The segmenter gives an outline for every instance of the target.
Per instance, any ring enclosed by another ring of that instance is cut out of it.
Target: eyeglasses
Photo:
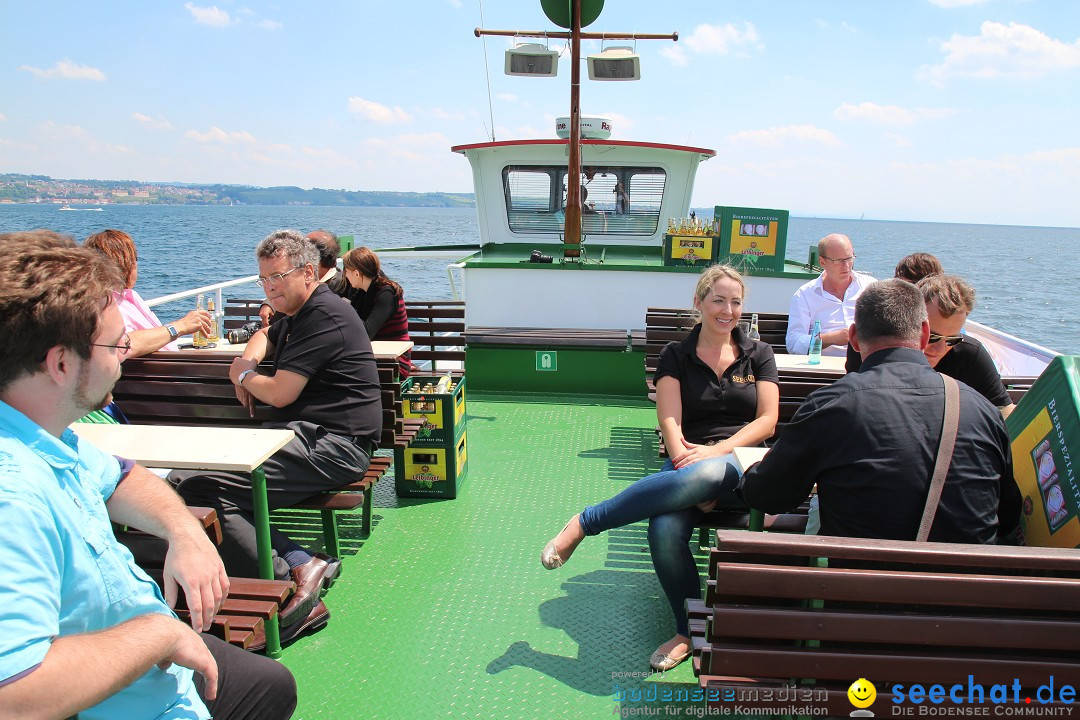
[[[125,334],[120,344],[106,344],[90,343],[91,346],[114,348],[121,356],[125,356],[130,350],[132,346],[132,343],[129,335]]]
[[[961,342],[964,337],[963,335],[949,336],[944,336],[937,333],[931,332],[929,336],[928,344],[934,344],[943,340],[944,340],[947,347],[953,347]]]
[[[267,283],[278,284],[288,275],[305,266],[295,266],[293,269],[283,273],[277,273],[264,277],[260,277],[256,280],[256,284],[260,287],[264,287]]]
[[[834,263],[842,265],[853,265],[855,260],[857,256],[853,255],[845,258],[835,259],[822,256],[821,255],[822,259],[827,260]]]

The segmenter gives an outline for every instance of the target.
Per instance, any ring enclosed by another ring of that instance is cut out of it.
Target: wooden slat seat
[[[929,543],[720,531],[709,561],[710,571],[705,601],[690,603],[691,630],[696,656],[694,667],[702,688],[787,685],[793,679],[828,696],[829,716],[851,713],[845,692],[854,678],[869,678],[882,694],[888,684],[963,685],[966,691],[970,676],[988,690],[994,683],[1021,687],[1020,703],[1053,676],[1057,687],[1080,684],[1080,656],[1075,651],[1080,638],[1080,551],[1056,549]]]

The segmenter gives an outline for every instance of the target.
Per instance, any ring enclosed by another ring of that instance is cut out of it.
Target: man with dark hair
[[[822,535],[915,540],[928,491],[944,421],[944,384],[923,355],[930,333],[923,294],[914,286],[900,279],[873,282],[859,297],[849,335],[863,358],[862,369],[810,394],[763,460],[746,471],[739,488],[748,506],[772,513],[789,511],[805,500],[817,483]],[[1000,412],[978,393],[960,382],[959,428],[953,455],[929,540],[943,542],[993,543],[998,535],[1012,532],[1019,518],[1021,497],[1013,479],[1009,438]]]
[[[296,703],[296,685],[288,670],[274,661],[237,649],[210,635],[203,635],[228,592],[228,580],[212,542],[175,493],[144,467],[110,456],[79,438],[67,427],[81,416],[108,403],[129,345],[120,311],[111,303],[113,290],[124,285],[116,267],[104,257],[48,230],[0,236],[0,366],[0,566],[0,708],[11,717],[146,717],[225,718],[249,711],[260,717],[289,718]],[[110,521],[138,528],[167,540],[162,593],[113,535]],[[181,587],[192,619],[189,628],[170,609],[177,598]]]
[[[319,281],[317,247],[297,231],[283,230],[268,235],[256,250],[261,284],[270,304],[285,317],[251,337],[241,358],[234,359],[230,373],[238,400],[253,412],[256,399],[273,407],[269,427],[293,429],[297,436],[264,463],[270,510],[285,507],[328,489],[340,487],[364,475],[379,439],[382,425],[381,389],[371,344],[363,324],[352,307]],[[223,472],[175,471],[169,477],[190,505],[214,507],[221,520],[224,539],[219,549],[230,574],[257,577],[258,561],[250,476]],[[330,615],[319,597],[322,587],[335,578],[341,561],[320,553],[311,553],[276,529],[271,531],[275,576],[294,580],[298,588],[280,615],[284,638],[324,624]],[[256,368],[264,358],[273,358],[274,372],[263,376]]]

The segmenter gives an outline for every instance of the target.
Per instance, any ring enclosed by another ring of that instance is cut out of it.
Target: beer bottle
[[[215,309],[215,304],[213,298],[207,298],[207,310],[210,316],[210,330],[206,338],[209,343],[217,343],[220,339],[218,327],[218,318]]]
[[[749,337],[751,340],[760,341],[759,322],[757,313],[753,313],[750,326]]]
[[[206,337],[201,330],[196,330],[193,337],[193,348],[205,348],[208,344]],[[197,310],[204,310],[204,295],[200,292],[197,296]]]

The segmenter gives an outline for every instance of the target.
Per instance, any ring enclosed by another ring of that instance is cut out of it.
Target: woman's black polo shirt
[[[682,406],[682,433],[689,442],[700,444],[712,443],[728,438],[756,418],[757,408],[756,382],[764,381],[779,383],[773,350],[769,344],[748,339],[736,325],[732,332],[740,351],[739,356],[724,372],[721,378],[696,355],[696,347],[701,330],[698,323],[685,340],[669,343],[660,353],[654,383],[668,375],[679,381]]]

